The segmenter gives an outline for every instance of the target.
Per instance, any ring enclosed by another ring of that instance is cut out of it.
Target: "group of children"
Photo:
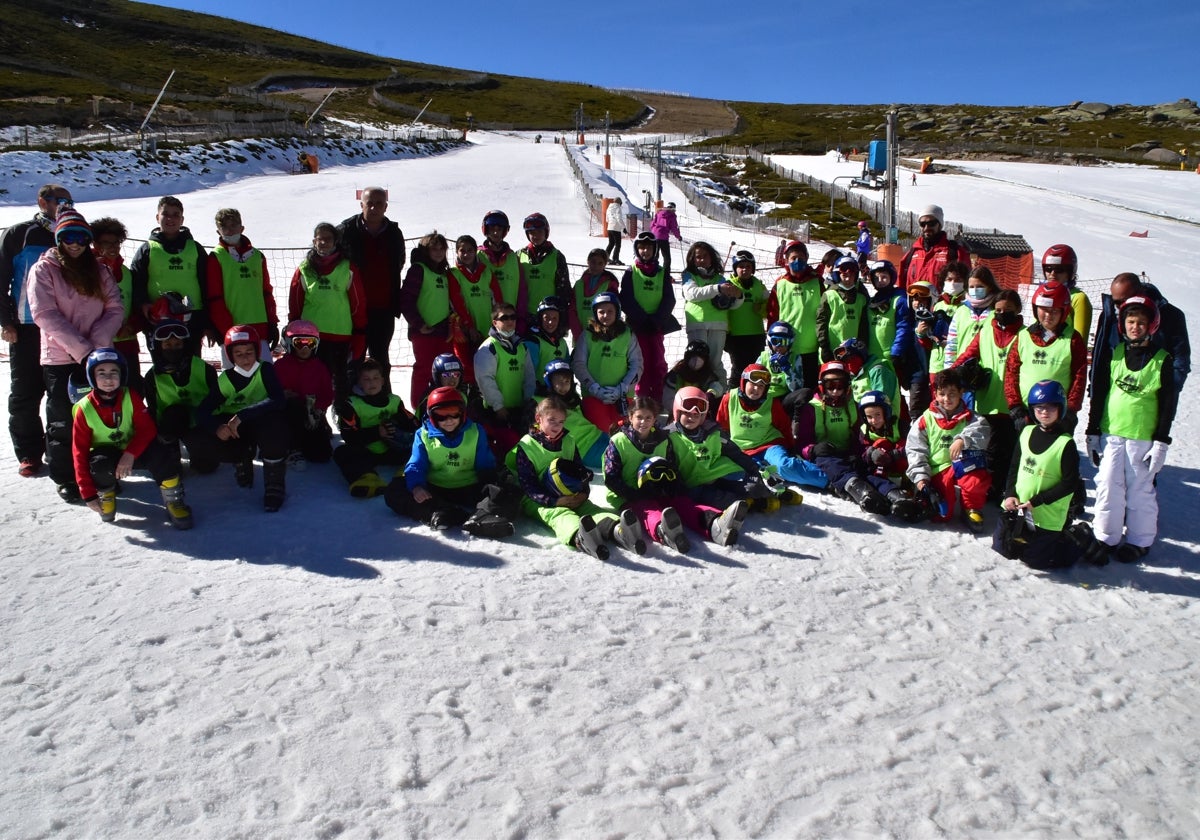
[[[173,306],[169,288],[141,304],[154,366],[136,390],[137,375],[103,348],[85,366],[92,391],[76,411],[75,461],[86,503],[111,519],[116,481],[143,465],[160,481],[172,524],[190,527],[178,466],[182,443],[197,474],[232,462],[238,485],[253,486],[253,458],[262,460],[265,510],[283,506],[287,466],[334,460],[355,497],[382,495],[393,510],[431,525],[495,537],[510,535],[518,511],[544,522],[564,542],[603,558],[609,541],[641,553],[652,540],[686,552],[689,531],[726,546],[736,541],[748,514],[798,502],[805,486],[845,497],[866,511],[907,521],[948,521],[960,503],[965,526],[978,533],[989,494],[1003,508],[995,545],[1035,566],[1059,565],[1078,557],[1140,559],[1155,536],[1152,479],[1164,460],[1174,408],[1169,361],[1152,345],[1153,303],[1121,311],[1128,349],[1112,359],[1112,387],[1093,400],[1087,438],[1104,477],[1097,499],[1097,541],[1074,517],[1081,483],[1068,441],[1081,400],[1080,337],[1068,324],[1069,292],[1052,278],[1034,292],[1034,327],[1020,329],[1020,297],[999,290],[985,268],[971,271],[960,301],[952,264],[943,286],[922,280],[903,290],[891,262],[868,264],[869,292],[854,257],[838,258],[824,279],[809,267],[804,243],[786,243],[783,274],[770,290],[755,275],[754,255],[739,250],[726,277],[717,251],[704,241],[690,247],[680,282],[688,343],[683,358],[668,369],[664,337],[678,328],[672,279],[660,264],[653,235],[636,238],[633,263],[618,281],[600,248],[589,254],[588,269],[572,288],[541,213],[523,220],[529,247],[514,255],[505,242],[508,218],[497,210],[483,218],[484,246],[460,236],[451,267],[448,241],[436,232],[420,239],[401,297],[417,359],[410,398],[414,416],[390,387],[388,368],[363,354],[353,266],[337,249],[332,226],[317,226],[312,253],[297,270],[279,361],[272,363],[274,304],[261,255],[249,246],[235,210],[216,217],[222,244],[209,264],[207,316]],[[220,373],[198,358],[197,329],[209,334],[227,320]],[[609,506],[591,504],[586,493],[593,471],[602,471]],[[332,406],[342,444],[334,451],[327,410]],[[389,481],[379,468],[399,470]]]

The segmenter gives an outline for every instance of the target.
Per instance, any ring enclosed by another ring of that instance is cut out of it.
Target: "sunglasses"
[[[308,336],[292,337],[292,346],[299,348],[315,348],[318,346],[319,338]]]
[[[921,228],[926,228],[939,227],[940,223],[935,220],[925,220],[917,222]]]
[[[517,319],[516,314],[510,314],[502,314],[495,317],[493,320],[503,322],[516,321]]]
[[[1072,273],[1070,267],[1066,265],[1044,265],[1043,270],[1044,274],[1055,274],[1059,273],[1066,274]]]
[[[697,414],[706,413],[708,409],[708,404],[707,400],[693,397],[683,400],[681,404],[682,409],[688,413]]]
[[[753,383],[765,385],[769,384],[771,380],[771,374],[765,371],[751,371],[743,375],[743,379]]]
[[[184,326],[177,324],[165,324],[156,328],[153,333],[153,339],[156,341],[162,341],[171,338],[175,338],[186,341],[190,337],[190,333]]]
[[[85,233],[79,232],[67,232],[59,235],[58,240],[61,244],[72,245],[86,245],[93,241],[91,237]]]

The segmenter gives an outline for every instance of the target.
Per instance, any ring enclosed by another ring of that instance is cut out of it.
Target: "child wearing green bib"
[[[563,405],[566,412],[566,427],[571,433],[584,464],[594,470],[601,468],[603,455],[610,439],[606,431],[595,425],[583,414],[581,398],[575,388],[574,376],[570,365],[566,360],[554,359],[545,366],[544,381],[548,395],[556,397]]]
[[[513,535],[517,501],[511,491],[504,491],[498,483],[497,463],[482,426],[467,417],[463,395],[450,386],[434,389],[426,401],[427,416],[414,437],[411,453],[402,475],[397,475],[385,489],[384,502],[399,515],[419,520],[437,531],[457,527],[472,535],[497,539]]]
[[[620,514],[591,502],[589,496],[592,473],[583,463],[573,437],[566,427],[567,409],[559,398],[552,396],[543,399],[537,406],[532,427],[509,456],[508,463],[520,483],[523,494],[520,507],[524,513],[552,530],[559,541],[602,560],[608,559],[609,549],[604,541],[613,541],[640,555],[646,552],[646,542],[636,515],[627,509]]]
[[[188,328],[182,321],[166,320],[157,325],[150,335],[150,352],[152,366],[142,381],[145,402],[156,424],[159,439],[179,451],[181,443],[189,449],[189,467],[196,473],[204,474],[216,471],[219,461],[204,457],[203,439],[209,434],[198,427],[198,408],[209,396],[219,391],[217,370],[191,353]]]
[[[338,404],[336,411],[343,444],[333,451],[333,458],[349,485],[350,494],[357,498],[371,498],[387,485],[376,469],[382,465],[399,466],[406,464],[411,453],[413,437],[418,426],[400,398],[386,390],[384,368],[378,360],[368,358],[359,368],[356,386],[348,397]]]
[[[732,257],[730,282],[737,287],[742,299],[741,306],[729,309],[728,318],[728,333],[725,344],[725,351],[729,354],[730,364],[727,390],[736,389],[743,369],[755,360],[765,345],[765,318],[769,293],[762,281],[755,276],[756,262],[753,253],[747,250],[739,250]]]
[[[1158,506],[1155,479],[1164,466],[1171,441],[1170,432],[1177,406],[1174,363],[1171,354],[1152,340],[1161,322],[1157,306],[1149,296],[1137,295],[1126,298],[1119,311],[1117,325],[1122,341],[1112,352],[1110,363],[1095,370],[1086,441],[1094,463],[1099,467],[1093,526],[1097,540],[1114,551],[1119,562],[1136,562],[1146,555],[1157,536]]]
[[[245,235],[240,211],[231,208],[217,210],[215,221],[219,244],[210,251],[207,272],[207,299],[210,319],[216,334],[223,335],[235,324],[251,325],[262,339],[259,358],[266,363],[271,360],[270,350],[277,345],[280,338],[274,293],[264,255],[254,247]],[[229,367],[229,359],[223,359],[223,367]]]
[[[193,526],[192,511],[185,503],[178,450],[157,441],[154,422],[137,392],[127,386],[128,371],[124,358],[113,348],[99,348],[88,355],[85,361],[86,380],[91,389],[73,408],[72,451],[75,476],[83,502],[106,522],[115,521],[117,505],[117,482],[129,476],[134,469],[147,469],[159,485],[170,523],[177,529],[186,530]]]
[[[657,401],[661,400],[667,365],[665,357],[665,336],[681,328],[673,313],[675,297],[671,276],[656,257],[658,245],[652,234],[643,231],[634,241],[636,260],[623,276],[621,283],[620,301],[630,329],[636,338],[642,360],[642,371],[636,385],[637,396],[647,396]]]
[[[493,306],[492,327],[487,337],[475,353],[474,362],[476,381],[483,399],[483,414],[482,421],[495,452],[500,455],[510,450],[520,438],[523,429],[527,427],[527,406],[534,393],[535,378],[527,347],[520,339],[516,329],[518,314],[511,304],[500,302]]]
[[[263,463],[264,509],[268,512],[278,512],[285,498],[286,460],[289,449],[284,391],[271,364],[263,364],[258,360],[259,336],[250,326],[236,325],[225,334],[224,350],[234,365],[218,376],[218,388],[203,401],[197,411],[198,427],[207,433],[195,441],[192,452],[212,461],[231,462],[235,464],[235,480],[241,488],[253,487],[253,460],[257,452]]]
[[[443,235],[435,231],[422,237],[411,253],[411,265],[403,280],[399,298],[401,311],[408,324],[408,338],[413,351],[413,372],[428,370],[434,358],[453,349],[451,338],[452,305],[454,281],[447,261],[448,243]],[[420,375],[412,375],[410,385],[410,402],[415,405],[422,394],[423,386]]]
[[[607,269],[608,261],[606,251],[598,248],[589,252],[587,259],[587,268],[574,285],[572,303],[568,316],[569,325],[573,341],[577,341],[592,317],[592,302],[595,296],[603,292],[619,293],[619,282],[615,275]]]
[[[965,523],[974,533],[983,529],[982,509],[993,478],[985,465],[965,462],[964,453],[985,451],[990,433],[989,426],[964,403],[961,374],[955,369],[938,372],[934,381],[934,403],[914,421],[907,438],[906,447],[909,462],[907,474],[917,491],[931,501],[932,522],[947,522],[954,515],[956,501],[956,489],[961,492]]]
[[[681,274],[681,295],[684,301],[685,327],[689,341],[704,341],[710,349],[712,365],[723,381],[727,378],[722,359],[729,328],[729,313],[742,305],[743,294],[740,287],[728,280],[722,273],[721,259],[714,248],[707,242],[696,242],[687,251],[685,271]],[[663,402],[669,404],[664,393]]]
[[[351,360],[361,360],[365,354],[367,317],[365,297],[359,271],[339,248],[336,227],[324,221],[315,227],[312,247],[294,273],[289,294],[289,322],[301,319],[314,323],[320,330],[318,356],[332,374],[335,393],[340,397],[349,392],[348,372]]]
[[[1066,568],[1089,554],[1099,563],[1107,563],[1107,549],[1102,545],[1095,551],[1096,544],[1088,525],[1082,522],[1071,525],[1070,503],[1079,479],[1079,455],[1071,435],[1062,424],[1066,409],[1065,391],[1057,381],[1045,380],[1034,384],[1025,400],[1035,420],[1021,430],[1001,501],[1002,514],[993,539],[993,547],[1000,553],[1038,569]],[[1033,527],[1029,528],[1025,519],[1032,520]]]

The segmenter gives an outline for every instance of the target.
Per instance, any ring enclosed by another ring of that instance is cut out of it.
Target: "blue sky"
[[[235,18],[388,57],[507,74],[684,93],[707,98],[780,102],[877,103],[1065,104],[1075,100],[1152,104],[1200,96],[1200,71],[1195,63],[1195,40],[1200,29],[1200,4],[1192,0],[1122,0],[972,0],[905,4],[892,21],[875,11],[884,4],[791,2],[739,5],[711,0],[687,2],[491,3],[469,0],[446,4],[299,0],[180,0],[182,8]]]

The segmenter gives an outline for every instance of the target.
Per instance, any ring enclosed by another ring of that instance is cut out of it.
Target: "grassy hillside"
[[[468,110],[481,122],[501,121],[531,128],[571,128],[580,101],[591,118],[601,118],[607,109],[618,123],[635,120],[645,107],[638,99],[591,86],[498,76],[488,77],[487,89],[473,89],[481,74],[379,57],[224,18],[122,0],[86,0],[73,4],[0,1],[0,99],[4,121],[9,124],[40,121],[75,123],[90,116],[90,97],[100,96],[132,103],[141,116],[172,69],[176,71],[166,102],[182,107],[234,109],[251,105],[227,94],[229,86],[249,86],[268,77],[295,87],[347,87],[342,99],[345,113],[382,120],[389,117],[369,102],[370,86],[386,82],[402,84],[402,89],[387,96],[420,107],[433,96],[440,110],[464,120]],[[303,95],[282,93],[300,106],[312,107]],[[215,101],[188,102],[187,97],[212,97]]]

